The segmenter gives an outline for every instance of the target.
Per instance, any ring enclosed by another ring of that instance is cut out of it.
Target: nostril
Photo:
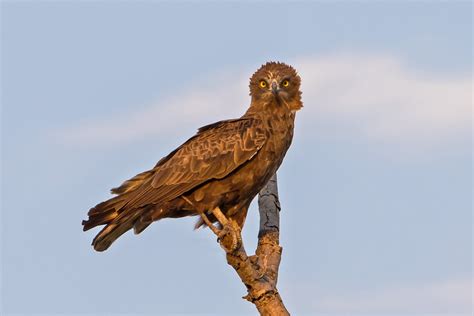
[[[271,86],[272,90],[276,90],[277,88],[278,87],[276,82],[272,82]]]

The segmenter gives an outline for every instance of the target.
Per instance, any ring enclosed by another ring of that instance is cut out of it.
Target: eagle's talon
[[[234,252],[240,248],[242,244],[241,234],[240,233],[240,229],[234,224],[230,221],[225,225],[223,227],[219,233],[218,238],[220,244],[223,249],[228,253]]]

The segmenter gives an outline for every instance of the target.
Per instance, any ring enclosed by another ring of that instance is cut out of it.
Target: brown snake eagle
[[[120,186],[111,190],[116,196],[91,208],[88,213],[88,219],[82,222],[84,232],[96,226],[105,225],[91,243],[96,251],[104,251],[121,235],[132,228],[138,234],[155,221],[165,218],[177,218],[187,216],[202,216],[195,227],[206,225],[216,229],[211,223],[220,222],[223,215],[242,228],[251,202],[278,169],[292,141],[294,126],[295,112],[302,108],[300,85],[301,80],[294,67],[278,62],[268,62],[256,71],[250,79],[250,106],[244,115],[237,119],[220,121],[200,128],[196,134],[161,160],[150,170],[141,173],[126,181]]]

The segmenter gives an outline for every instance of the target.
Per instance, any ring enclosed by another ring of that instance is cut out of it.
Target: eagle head
[[[293,112],[299,110],[302,106],[300,86],[301,82],[301,79],[296,70],[291,66],[281,62],[268,62],[263,65],[254,73],[250,79],[250,94],[252,98],[252,103],[284,105]]]

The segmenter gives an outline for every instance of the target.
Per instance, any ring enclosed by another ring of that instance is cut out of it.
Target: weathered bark
[[[277,287],[278,271],[281,259],[282,249],[279,244],[279,216],[280,206],[278,198],[277,183],[276,175],[274,175],[259,194],[259,207],[260,219],[259,240],[255,255],[249,257],[245,250],[238,227],[232,225],[234,231],[233,234],[237,234],[237,238],[226,238],[226,236],[222,236],[221,241],[221,245],[226,252],[227,261],[236,271],[247,289],[248,293],[244,298],[253,303],[256,307],[261,315],[289,315],[278,292]],[[235,245],[235,239],[239,241]],[[230,243],[235,246],[233,248]]]

